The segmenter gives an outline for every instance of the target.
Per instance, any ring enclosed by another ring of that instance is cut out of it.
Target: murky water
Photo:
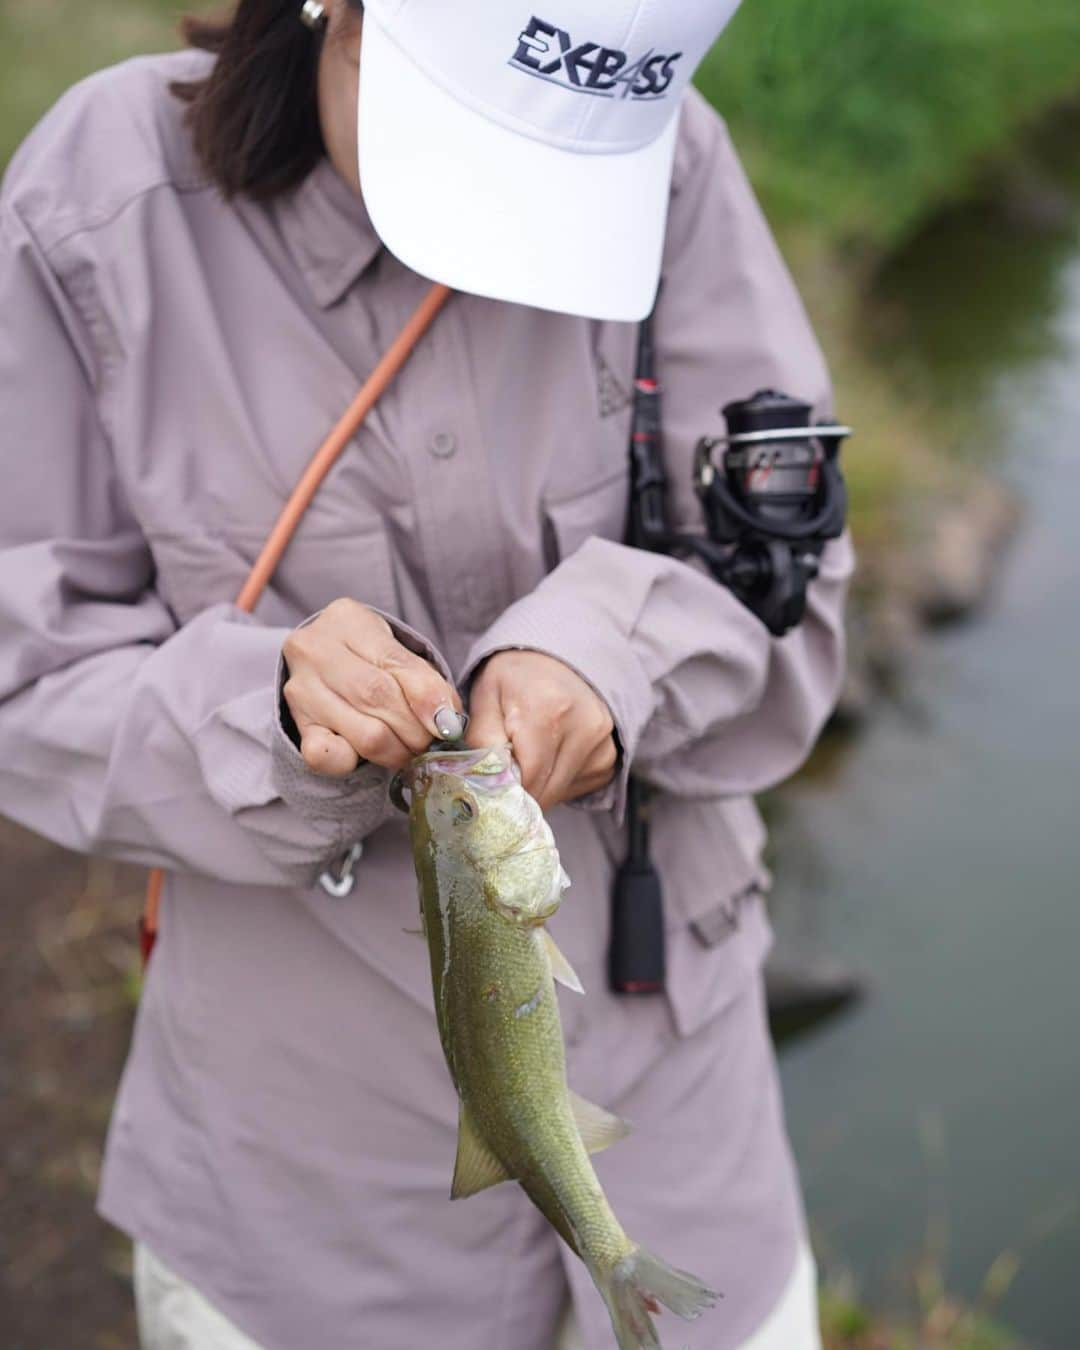
[[[933,640],[917,663],[903,706],[886,712],[827,782],[805,781],[785,794],[779,921],[813,934],[814,946],[863,967],[874,981],[872,997],[856,1015],[785,1053],[783,1064],[790,1123],[822,1256],[847,1262],[868,1299],[889,1306],[910,1298],[913,1267],[928,1254],[951,1289],[974,1297],[1001,1252],[1015,1253],[1020,1267],[998,1313],[1036,1346],[1057,1350],[1080,1348],[1080,484],[1080,187],[1059,163],[1055,180],[1073,201],[1075,229],[1034,236],[992,213],[966,210],[923,239],[883,280],[883,295],[900,324],[896,360],[919,393],[973,414],[963,451],[995,456],[999,471],[1020,486],[1029,508],[1024,531],[1009,556],[994,602],[976,623]]]

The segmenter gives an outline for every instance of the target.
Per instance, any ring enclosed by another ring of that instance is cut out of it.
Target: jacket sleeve
[[[154,560],[126,501],[96,409],[94,357],[86,328],[26,226],[10,206],[0,204],[0,442],[6,471],[0,501],[0,812],[69,848],[248,884],[307,885],[345,848],[381,823],[386,811],[385,773],[364,765],[344,784],[310,775],[278,720],[277,667],[286,629],[267,627],[229,605],[216,605],[180,629],[154,588]],[[399,626],[398,636],[430,657],[420,638]]]
[[[499,618],[468,655],[466,680],[491,653],[506,648],[532,648],[555,656],[580,673],[609,704],[623,749],[623,773],[609,789],[582,803],[598,809],[620,808],[630,764],[645,779],[677,795],[707,797],[756,793],[789,776],[807,756],[838,696],[844,661],[842,611],[853,558],[847,537],[827,547],[820,576],[811,586],[807,617],[799,628],[778,640],[730,593],[696,566],[594,536]],[[807,317],[719,119],[694,95],[686,107],[655,327],[665,424],[665,454],[679,527],[701,529],[701,514],[691,488],[692,455],[699,436],[720,433],[719,407],[768,386],[802,397],[824,414],[831,405],[827,374]]]

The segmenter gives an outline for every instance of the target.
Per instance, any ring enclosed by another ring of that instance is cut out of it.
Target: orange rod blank
[[[313,457],[286,503],[236,599],[237,608],[250,613],[255,608],[318,490],[360,426],[403,366],[452,293],[449,287],[435,283],[370,375],[347,410]],[[156,940],[164,875],[160,869],[153,869],[148,880],[143,916],[141,940],[144,966]]]

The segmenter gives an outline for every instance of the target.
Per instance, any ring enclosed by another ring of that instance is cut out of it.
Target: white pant
[[[141,1244],[135,1244],[135,1294],[141,1350],[260,1350],[259,1346],[231,1323],[197,1292]],[[740,1350],[821,1350],[817,1311],[816,1270],[809,1248],[801,1251],[791,1281],[765,1323],[743,1345]],[[554,1350],[582,1350],[582,1343],[570,1314]]]
[[[795,1270],[779,1302],[759,1329],[744,1344],[741,1350],[822,1350],[820,1335],[818,1307],[817,1270],[810,1248],[804,1247],[799,1254]]]

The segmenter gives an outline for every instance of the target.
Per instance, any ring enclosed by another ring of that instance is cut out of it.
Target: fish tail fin
[[[685,1320],[694,1320],[715,1303],[719,1296],[695,1276],[673,1268],[641,1247],[636,1247],[618,1262],[608,1277],[597,1280],[609,1310],[619,1350],[663,1350],[650,1314],[660,1313],[660,1303]]]

